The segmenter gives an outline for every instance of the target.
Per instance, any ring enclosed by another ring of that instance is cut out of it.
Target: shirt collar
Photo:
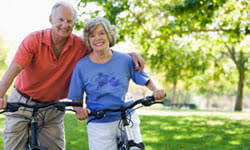
[[[52,30],[53,29],[49,28],[44,30],[44,34],[42,38],[43,43],[44,43],[49,46],[51,47],[52,43],[51,45],[51,37],[52,39],[51,34]],[[73,34],[71,34],[68,39],[66,43],[65,47],[69,47],[69,46],[73,45]]]

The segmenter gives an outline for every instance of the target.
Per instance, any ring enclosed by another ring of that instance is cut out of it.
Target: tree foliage
[[[0,34],[0,70],[5,70],[7,66],[6,67],[5,61],[7,57],[7,49],[4,45],[4,41],[1,36]]]
[[[215,93],[222,93],[235,92],[237,96],[236,101],[240,103],[234,110],[241,110],[244,85],[249,89],[249,43],[249,6],[249,1],[245,0],[159,0],[155,1],[149,0],[143,0],[139,1],[135,0],[80,0],[79,7],[87,7],[88,3],[93,3],[102,8],[91,13],[85,12],[82,15],[94,17],[92,16],[102,15],[107,18],[118,27],[120,35],[120,40],[130,39],[135,43],[140,45],[142,50],[142,54],[147,61],[151,64],[151,68],[157,72],[164,72],[166,82],[178,85],[178,81],[182,81],[185,85],[185,89],[188,90],[193,87],[198,87],[196,92],[202,91],[206,93],[211,90]],[[83,27],[84,21],[79,21],[77,27]],[[238,75],[238,80],[235,80],[236,76],[236,72]]]

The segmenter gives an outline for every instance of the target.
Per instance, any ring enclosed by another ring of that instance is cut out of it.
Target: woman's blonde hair
[[[110,44],[109,45],[110,47],[114,46],[118,37],[117,30],[117,29],[114,25],[110,25],[112,24],[105,18],[101,17],[95,17],[97,18],[93,18],[88,21],[85,25],[84,29],[84,33],[82,34],[84,34],[83,39],[85,44],[90,51],[92,51],[92,49],[88,40],[89,37],[91,33],[97,26],[98,25],[102,24],[107,34],[109,41]]]

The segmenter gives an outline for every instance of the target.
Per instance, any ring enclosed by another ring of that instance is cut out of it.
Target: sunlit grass
[[[2,133],[3,131],[5,126],[4,121],[4,115],[0,115],[0,136],[1,134],[0,141],[0,150],[4,149],[3,148],[3,142]]]
[[[233,118],[218,115],[208,116],[210,115],[202,116],[188,115],[190,116],[140,116],[141,120],[141,129],[143,140],[146,146],[146,150],[250,150],[250,117],[244,117],[244,119],[231,119]],[[88,150],[88,145],[86,129],[86,121],[78,121],[73,114],[65,114],[65,127],[67,146],[67,150]],[[0,127],[1,133],[4,126],[4,119],[0,115]],[[3,142],[1,136],[0,141],[0,149],[3,149]]]

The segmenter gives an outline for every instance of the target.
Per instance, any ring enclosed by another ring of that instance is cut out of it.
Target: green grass
[[[146,150],[250,150],[250,117],[245,117],[241,119],[233,119],[229,116],[208,116],[210,115],[202,116],[198,116],[192,115],[190,116],[140,116],[141,120],[141,129],[144,142],[146,146]],[[73,114],[65,114],[65,122],[66,142],[67,150],[87,150],[88,148],[87,140],[86,125],[85,121],[78,121]],[[0,116],[0,133],[4,127],[4,121],[3,116]],[[1,136],[0,141],[0,149],[3,149],[3,141]],[[236,113],[239,115],[242,113]]]

